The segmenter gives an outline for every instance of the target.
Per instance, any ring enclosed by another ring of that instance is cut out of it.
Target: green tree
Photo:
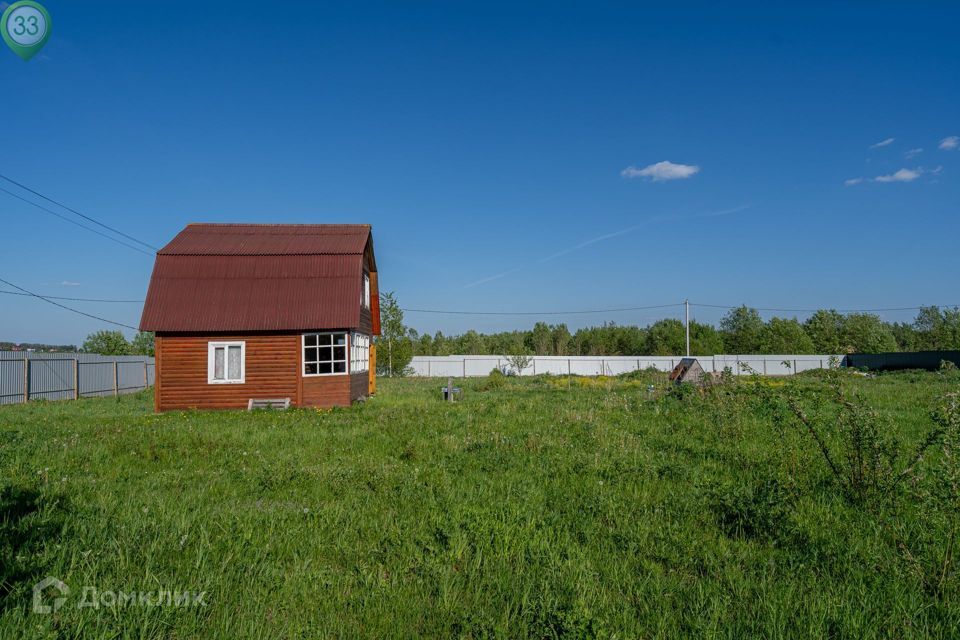
[[[129,355],[131,352],[131,346],[123,334],[123,333],[117,330],[102,330],[88,335],[82,346],[82,350],[87,353],[92,353],[104,355]]]
[[[723,338],[721,334],[713,325],[700,323],[692,320],[690,324],[691,344],[691,353],[694,355],[713,355],[723,353],[724,347]]]
[[[656,355],[661,356],[682,355],[686,354],[686,331],[682,321],[675,319],[665,319],[656,322],[647,328],[645,348],[640,351],[622,354],[626,355]],[[690,321],[690,337],[691,355],[712,355],[723,352],[724,347],[722,336],[712,325]]]
[[[823,354],[840,354],[845,352],[841,343],[841,335],[844,323],[843,315],[832,309],[830,310],[818,310],[804,322],[805,331],[812,341],[815,352]]]
[[[762,343],[762,352],[769,354],[809,354],[815,351],[814,343],[798,320],[773,317],[766,325],[764,329]]]
[[[890,328],[895,338],[897,345],[898,351],[914,351],[921,350],[921,338],[913,323],[898,322],[891,325]]]
[[[485,337],[474,330],[471,329],[458,338],[458,347],[457,351],[459,354],[474,355],[486,354]]]
[[[432,342],[433,344],[433,355],[442,356],[451,355],[450,341],[441,331],[437,331],[434,335]]]
[[[897,347],[896,340],[889,326],[882,321],[878,316],[866,313],[849,314],[844,319],[840,337],[843,353],[876,353],[896,351]]]
[[[620,326],[610,322],[598,327],[591,327],[578,330],[572,339],[573,345],[572,350],[575,355],[641,355],[647,353],[647,330],[634,326]]]
[[[507,365],[513,371],[515,375],[522,375],[523,371],[527,369],[533,362],[533,358],[528,348],[523,343],[517,342],[506,355]]]
[[[761,352],[765,325],[757,310],[744,306],[730,310],[723,319],[720,326],[724,341],[725,350],[731,354],[753,354]]]
[[[530,345],[535,355],[551,355],[553,340],[552,331],[545,322],[537,322],[534,326],[530,334]]]
[[[138,332],[130,344],[130,353],[134,355],[143,355],[153,357],[155,354],[155,335],[151,332],[142,332]]]
[[[566,324],[560,324],[552,327],[552,338],[553,354],[558,356],[563,355],[569,355],[571,336]]]
[[[377,363],[378,373],[384,373],[389,376],[402,375],[408,366],[413,356],[413,346],[403,321],[403,312],[393,293],[389,292],[381,295],[380,305],[381,323],[381,336],[377,337],[378,353]]]
[[[427,333],[425,333],[421,335],[420,334],[416,348],[417,355],[421,355],[430,356],[435,355],[434,350],[433,338]]]
[[[648,327],[646,334],[646,348],[643,354],[624,354],[627,355],[646,355],[665,356],[685,354],[686,344],[685,329],[683,323],[676,319],[664,319],[656,322]]]
[[[938,306],[922,307],[913,324],[916,334],[916,341],[915,348],[922,350],[943,350],[960,349],[960,312],[957,308],[941,310]]]

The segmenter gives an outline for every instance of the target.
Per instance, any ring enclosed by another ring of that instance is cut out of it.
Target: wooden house
[[[212,409],[247,408],[251,400],[289,400],[289,405],[304,407],[346,406],[371,394],[375,388],[375,353],[371,337],[380,333],[377,273],[370,225],[190,224],[157,253],[139,329],[155,332],[156,370],[155,411],[195,408]]]

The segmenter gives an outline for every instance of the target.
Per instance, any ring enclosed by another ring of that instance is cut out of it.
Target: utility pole
[[[689,300],[685,300],[684,304],[685,308],[685,327],[686,349],[686,356],[690,357],[690,327]]]

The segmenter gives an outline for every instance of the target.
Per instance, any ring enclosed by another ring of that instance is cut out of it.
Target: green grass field
[[[763,637],[957,637],[960,620],[960,579],[953,557],[958,539],[957,459],[945,457],[939,440],[909,472],[902,470],[934,424],[929,414],[945,394],[960,389],[960,376],[950,372],[885,375],[875,378],[835,374],[846,394],[862,393],[863,405],[847,407],[833,400],[830,376],[813,375],[773,381],[743,380],[699,393],[671,393],[661,376],[649,374],[606,380],[548,378],[466,381],[463,402],[441,403],[438,380],[381,380],[377,397],[351,409],[152,414],[152,395],[0,407],[1,516],[0,637],[273,638],[312,637]],[[837,464],[867,469],[864,492],[855,496],[832,474],[814,440],[780,400],[791,393],[818,427]],[[137,593],[203,590],[205,607],[112,602],[107,592]],[[49,615],[31,610],[32,585],[53,575],[71,587],[63,606]],[[866,462],[845,455],[844,440],[860,421],[881,427]],[[93,603],[84,587],[97,589],[99,607],[79,605]]]

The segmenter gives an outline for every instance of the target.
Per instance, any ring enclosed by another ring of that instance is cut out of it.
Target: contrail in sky
[[[670,216],[664,215],[651,217],[638,224],[616,231],[600,235],[554,253],[536,261],[537,264],[545,263],[603,241],[634,232],[652,223],[681,221],[693,219],[717,217],[733,214],[748,209],[751,205],[747,204],[732,208],[689,215]],[[521,270],[531,263],[526,263],[494,275],[489,276],[468,284],[462,288],[469,288],[500,279]]]

